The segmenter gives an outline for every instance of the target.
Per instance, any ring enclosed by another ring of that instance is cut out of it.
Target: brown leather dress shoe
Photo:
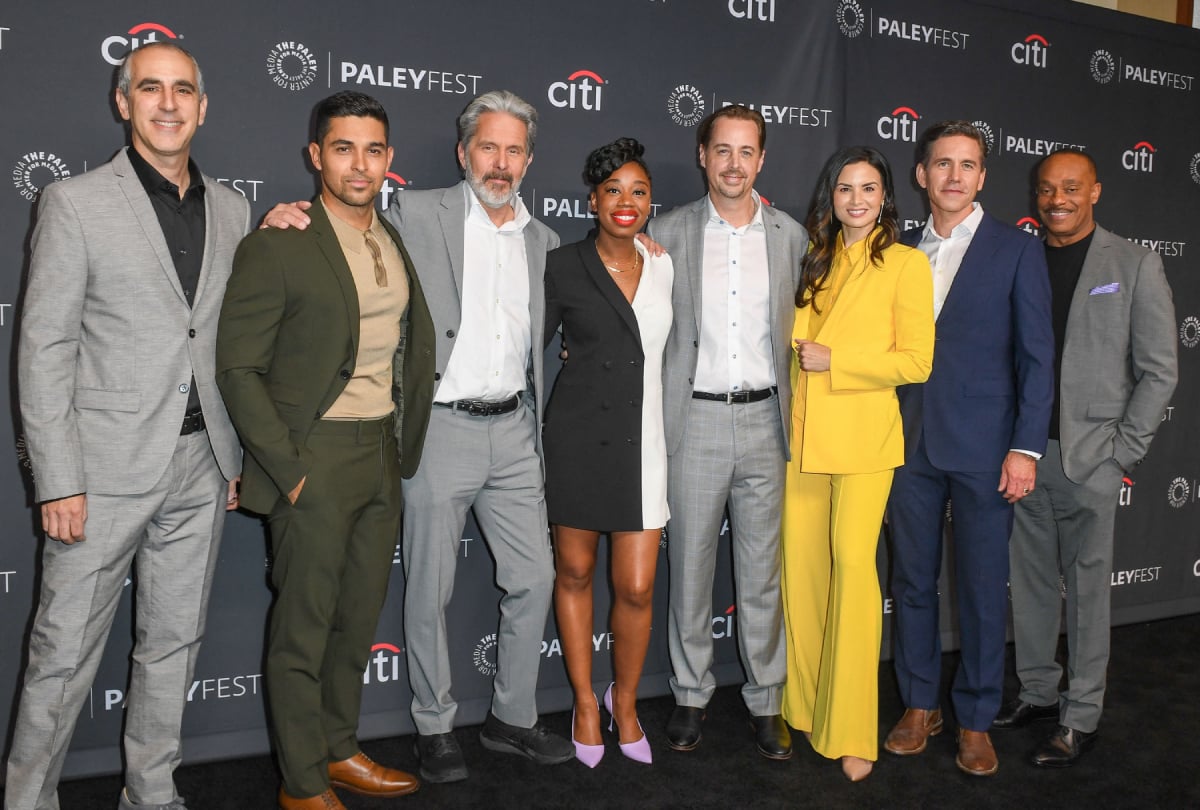
[[[955,763],[962,772],[975,776],[989,776],[995,774],[998,770],[998,759],[987,732],[974,731],[960,728],[958,734],[958,752]]]
[[[928,710],[908,708],[887,736],[883,748],[893,754],[901,756],[915,755],[925,750],[928,737],[938,735],[943,729],[943,721],[940,709]]]
[[[377,797],[397,797],[415,792],[420,786],[419,780],[409,773],[379,765],[361,751],[350,758],[329,764],[328,769],[329,778],[332,785],[363,795]]]
[[[319,795],[300,799],[292,797],[281,787],[278,796],[278,805],[281,810],[347,810],[330,788]]]

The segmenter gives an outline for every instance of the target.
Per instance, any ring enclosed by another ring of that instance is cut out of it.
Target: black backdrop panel
[[[696,164],[695,123],[727,102],[754,105],[768,120],[767,162],[757,187],[771,203],[802,219],[820,163],[839,145],[858,142],[881,147],[897,168],[901,217],[915,225],[927,216],[911,174],[916,133],[940,118],[965,118],[985,124],[993,143],[983,204],[1001,219],[1036,231],[1028,178],[1037,159],[1058,144],[1085,145],[1099,161],[1104,194],[1097,213],[1102,224],[1162,254],[1178,309],[1181,381],[1152,452],[1120,492],[1113,588],[1114,622],[1129,622],[1200,610],[1200,458],[1195,451],[1200,430],[1200,296],[1192,236],[1200,209],[1200,33],[1059,0],[990,2],[826,0],[618,0],[608,3],[365,0],[336,8],[303,0],[288,4],[118,2],[94,4],[46,0],[0,8],[0,163],[9,178],[0,193],[0,363],[10,384],[0,442],[14,449],[0,468],[0,510],[6,530],[0,551],[0,718],[9,735],[37,579],[39,538],[12,387],[15,326],[35,199],[47,182],[85,172],[108,159],[124,140],[112,97],[116,60],[143,42],[174,37],[195,53],[205,71],[210,105],[193,151],[203,170],[244,194],[259,217],[276,201],[311,197],[317,185],[304,155],[312,107],[329,93],[350,87],[376,95],[390,111],[396,159],[380,202],[409,188],[433,188],[457,182],[453,119],[474,93],[504,86],[535,104],[542,115],[539,142],[522,193],[532,212],[570,242],[590,229],[580,170],[590,148],[626,134],[645,142],[661,211],[701,195],[705,186]],[[237,513],[226,528],[204,646],[185,722],[188,761],[266,751],[262,694],[262,639],[270,598],[265,537],[261,520]],[[499,597],[491,559],[475,524],[467,523],[449,620],[460,723],[480,722],[489,701]],[[67,774],[116,771],[131,635],[127,597],[76,732]],[[365,680],[362,732],[367,737],[412,732],[401,614],[404,585],[398,558]],[[723,684],[741,680],[727,532],[723,532],[712,611],[717,676]],[[667,691],[665,545],[655,595],[655,621],[642,693]],[[546,629],[539,683],[541,710],[563,709],[571,702],[552,616]],[[597,684],[610,673],[607,601],[597,599],[594,641]],[[950,599],[943,602],[943,635],[953,647],[956,622]],[[887,548],[880,544],[880,571],[887,577]]]

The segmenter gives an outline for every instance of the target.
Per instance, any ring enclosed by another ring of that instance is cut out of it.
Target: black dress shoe
[[[666,727],[668,743],[672,749],[682,751],[691,751],[699,744],[701,737],[701,724],[705,717],[704,708],[677,705],[674,709]]]
[[[1084,732],[1060,725],[1056,729],[1034,753],[1031,758],[1032,764],[1039,767],[1062,768],[1071,766],[1094,744],[1098,736],[1098,732]]]
[[[751,724],[754,730],[757,749],[764,757],[775,760],[788,760],[792,755],[792,744],[790,731],[780,714],[764,716],[751,716]]]
[[[1042,706],[1031,704],[1017,698],[1004,705],[991,725],[993,729],[1011,729],[1024,727],[1034,722],[1059,719],[1059,709],[1057,704]]]
[[[421,779],[431,783],[442,783],[460,781],[468,778],[468,772],[462,752],[453,733],[443,733],[430,735],[419,735],[414,743],[414,753],[419,761],[419,772]]]

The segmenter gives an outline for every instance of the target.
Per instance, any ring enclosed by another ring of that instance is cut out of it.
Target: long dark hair
[[[878,150],[865,146],[854,146],[841,149],[829,158],[819,176],[805,223],[811,245],[801,264],[801,280],[795,296],[796,306],[803,307],[812,303],[817,292],[823,288],[833,264],[838,235],[842,226],[833,213],[832,195],[838,178],[845,167],[852,164],[864,162],[876,169],[881,176],[884,194],[878,231],[868,245],[870,261],[876,265],[881,264],[883,251],[896,242],[899,232],[892,174],[888,161]]]

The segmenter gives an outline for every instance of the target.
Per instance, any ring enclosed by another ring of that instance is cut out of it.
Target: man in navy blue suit
[[[943,520],[949,500],[958,604],[961,661],[950,693],[959,730],[957,766],[967,774],[985,776],[996,773],[999,764],[987,732],[1000,707],[1003,681],[1010,533],[1014,504],[1035,487],[1036,461],[1045,450],[1053,393],[1054,342],[1045,254],[1039,240],[986,214],[974,197],[984,187],[986,144],[978,129],[964,120],[935,123],[920,138],[915,179],[928,193],[931,215],[924,227],[906,232],[901,240],[926,252],[933,270],[937,338],[931,375],[927,382],[897,388],[905,433],[906,464],[896,471],[888,509],[892,543],[892,596],[895,605],[894,664],[906,711],[884,742],[885,749],[900,756],[923,752],[928,738],[942,731],[938,583],[942,557]]]

